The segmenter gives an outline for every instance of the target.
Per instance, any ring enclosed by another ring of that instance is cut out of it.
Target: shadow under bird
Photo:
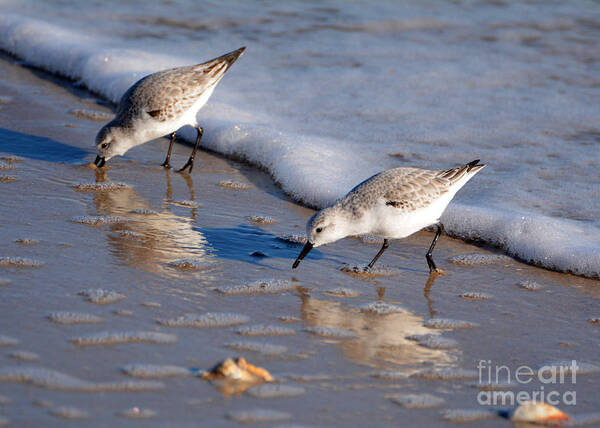
[[[487,165],[475,160],[460,167],[439,171],[403,167],[388,170],[375,175],[361,183],[330,207],[325,208],[313,215],[307,223],[307,242],[291,268],[296,268],[304,257],[314,248],[350,236],[368,234],[384,238],[383,245],[368,266],[370,270],[389,245],[389,240],[404,238],[428,226],[437,225],[437,231],[426,255],[430,273],[439,272],[432,258],[432,252],[443,229],[440,218],[445,209],[457,192],[462,187],[478,172]]]
[[[202,64],[170,69],[151,74],[141,79],[129,88],[120,100],[115,118],[101,129],[96,136],[96,146],[98,154],[94,162],[97,167],[101,167],[112,157],[126,153],[129,149],[154,139],[170,134],[170,142],[166,158],[162,166],[170,168],[170,157],[177,130],[186,125],[193,126],[197,131],[197,136],[192,153],[187,162],[178,172],[184,172],[189,166],[189,172],[192,171],[194,160],[203,132],[197,121],[197,113],[207,102],[216,86],[230,67],[247,48],[243,47]]]

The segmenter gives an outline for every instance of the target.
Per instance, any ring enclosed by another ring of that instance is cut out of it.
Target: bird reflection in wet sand
[[[423,370],[423,364],[430,364],[433,368],[453,366],[459,358],[460,351],[456,349],[431,349],[421,346],[416,342],[406,339],[406,336],[428,334],[437,335],[441,332],[423,327],[424,318],[401,308],[399,313],[379,314],[363,312],[355,308],[350,308],[338,302],[318,299],[305,293],[300,296],[302,301],[301,310],[302,319],[308,326],[341,329],[354,333],[356,337],[337,341],[336,342],[342,349],[347,360],[372,367],[383,369],[391,369],[407,376]]]
[[[193,228],[193,219],[176,215],[166,209],[156,210],[144,203],[144,199],[132,188],[127,187],[119,190],[104,192],[95,192],[93,200],[98,214],[124,218],[125,221],[111,225],[108,241],[112,248],[112,253],[125,265],[167,276],[179,275],[177,271],[168,264],[183,259],[191,259],[198,263],[206,262],[207,268],[214,258],[207,240],[201,232]],[[97,181],[102,182],[107,181],[104,171],[97,173]],[[193,197],[193,189],[191,179],[188,183],[191,197]]]

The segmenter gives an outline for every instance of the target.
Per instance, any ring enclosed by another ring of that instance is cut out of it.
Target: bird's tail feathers
[[[440,171],[438,175],[451,181],[451,182],[455,182],[459,180],[465,176],[465,174],[469,174],[469,178],[474,175],[480,170],[486,166],[486,164],[479,164],[480,160],[476,158],[476,160],[459,167],[446,170]]]
[[[242,55],[246,48],[242,46],[241,48],[218,57],[201,64],[198,64],[192,68],[196,71],[201,71],[213,79],[218,81],[238,58]]]

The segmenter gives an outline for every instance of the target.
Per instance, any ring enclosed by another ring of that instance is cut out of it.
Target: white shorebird
[[[438,271],[432,257],[432,252],[443,228],[439,220],[446,207],[460,188],[486,165],[478,165],[479,159],[465,165],[447,170],[435,171],[413,168],[395,168],[377,174],[361,183],[333,205],[322,210],[313,215],[307,224],[307,242],[291,268],[296,268],[311,249],[350,236],[368,234],[384,238],[383,245],[368,266],[369,270],[389,246],[389,239],[402,239],[430,225],[437,225],[436,234],[426,255],[426,259],[431,273]]]
[[[133,147],[170,133],[170,143],[166,159],[162,165],[170,169],[170,159],[176,131],[187,124],[197,129],[196,142],[189,160],[178,172],[182,172],[187,168],[192,171],[194,159],[204,130],[197,123],[197,113],[206,103],[218,83],[230,67],[244,51],[246,47],[242,48],[201,64],[171,69],[151,74],[141,79],[129,88],[120,100],[115,118],[101,129],[96,136],[96,147],[99,153],[94,162],[100,168],[112,157],[123,154]]]

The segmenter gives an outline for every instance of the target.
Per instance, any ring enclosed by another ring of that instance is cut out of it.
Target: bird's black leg
[[[197,128],[196,126],[197,132],[197,137],[194,148],[190,157],[184,166],[184,167],[177,171],[178,172],[182,172],[186,170],[189,166],[189,173],[191,173],[193,168],[194,160],[197,150],[199,146],[200,139],[202,138],[203,132],[203,128],[198,126]]]
[[[371,269],[376,262],[379,258],[389,246],[389,241],[386,239],[384,239],[383,245],[379,251],[373,259],[368,265],[368,269]]]
[[[171,168],[170,161],[172,149],[176,134],[175,132],[174,132],[170,134],[170,142],[166,158],[162,165],[164,167],[169,169]]]
[[[439,223],[435,226],[437,226],[437,230],[433,240],[426,255],[426,259],[429,267],[430,273],[437,272],[438,270],[432,257],[432,252],[436,245],[437,241],[443,230],[443,224]]]

